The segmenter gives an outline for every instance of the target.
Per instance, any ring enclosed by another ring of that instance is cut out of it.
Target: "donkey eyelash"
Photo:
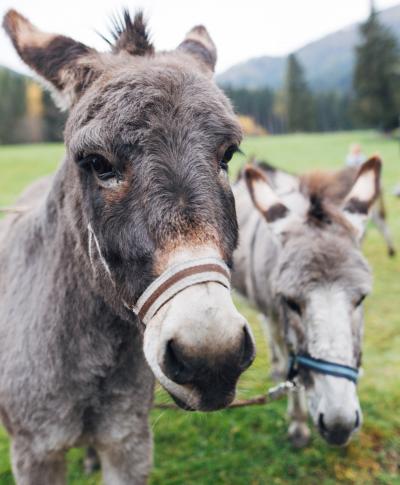
[[[77,162],[79,166],[85,169],[91,169],[98,179],[102,181],[107,181],[115,177],[118,182],[122,179],[122,175],[106,158],[101,155],[97,154],[90,154],[83,157]]]
[[[223,156],[219,162],[219,165],[222,170],[227,171],[228,171],[228,165],[235,153],[243,153],[237,145],[233,144],[232,143],[225,151]]]
[[[293,299],[284,297],[284,301],[285,303],[289,308],[291,310],[295,313],[301,316],[302,312],[302,310],[300,304]]]
[[[356,307],[356,308],[360,306],[365,299],[367,295],[365,294],[363,295],[357,300],[356,301],[354,306]]]
[[[226,149],[222,158],[223,161],[228,162],[231,160],[234,154],[240,151],[240,150],[238,146],[239,145],[233,144]]]

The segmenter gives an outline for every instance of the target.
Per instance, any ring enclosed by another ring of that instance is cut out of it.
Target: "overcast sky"
[[[369,10],[369,0],[172,0],[0,0],[0,15],[4,14],[8,8],[14,8],[20,11],[41,29],[70,36],[101,50],[107,49],[105,44],[95,32],[107,33],[107,18],[123,6],[127,6],[133,10],[143,8],[148,19],[153,41],[158,49],[172,49],[179,44],[188,30],[195,24],[203,23],[209,30],[218,48],[218,57],[217,72],[221,72],[232,65],[252,57],[264,55],[285,55],[309,42],[354,22],[364,20]],[[19,71],[29,72],[18,58],[10,43],[2,31],[0,35],[0,63]],[[375,5],[379,10],[398,4],[400,0],[376,0]]]

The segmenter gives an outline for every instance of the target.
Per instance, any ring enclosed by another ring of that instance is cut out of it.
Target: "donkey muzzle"
[[[233,400],[237,381],[240,375],[252,363],[255,353],[254,340],[248,323],[237,311],[233,304],[229,289],[229,280],[226,273],[227,267],[222,274],[218,269],[215,275],[207,275],[212,268],[206,268],[205,274],[200,275],[200,279],[188,284],[169,299],[148,319],[145,332],[145,355],[154,373],[163,386],[183,408],[208,411],[226,407]]]
[[[343,446],[347,444],[353,434],[360,428],[362,421],[362,413],[357,394],[355,383],[333,376],[325,376],[320,379],[325,381],[322,396],[319,403],[314,420],[322,437],[331,445],[339,446]]]

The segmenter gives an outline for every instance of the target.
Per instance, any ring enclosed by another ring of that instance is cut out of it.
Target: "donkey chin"
[[[218,283],[211,282],[200,284],[187,288],[179,293],[162,307],[147,325],[144,336],[144,350],[145,356],[154,374],[162,386],[167,390],[178,406],[186,410],[212,411],[227,407],[234,400],[237,381],[241,373],[250,366],[255,356],[254,338],[247,322],[237,311],[233,304],[229,291]]]
[[[312,419],[320,434],[330,445],[339,446],[345,446],[350,440],[354,433],[360,429],[362,422],[362,413],[355,384],[345,379],[332,376],[328,376],[314,375],[314,385],[307,389],[307,398]]]

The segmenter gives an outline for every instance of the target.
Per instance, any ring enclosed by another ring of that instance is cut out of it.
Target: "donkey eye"
[[[365,295],[363,295],[356,301],[354,306],[356,307],[356,308],[360,306],[366,297],[368,295],[363,294]]]
[[[228,147],[219,163],[221,169],[227,171],[228,169],[228,164],[229,162],[232,158],[235,153],[239,151],[239,149],[237,145],[232,145]]]
[[[291,310],[295,313],[301,316],[302,312],[300,304],[293,299],[291,298],[284,298],[285,303],[289,308]]]
[[[228,162],[230,161],[235,153],[239,151],[239,149],[237,145],[232,145],[228,147],[228,148],[225,152],[223,157],[223,161]]]
[[[109,180],[117,175],[115,170],[113,166],[101,155],[93,154],[85,157],[84,163],[90,165],[93,170],[96,174],[99,179],[104,181],[105,180]]]

